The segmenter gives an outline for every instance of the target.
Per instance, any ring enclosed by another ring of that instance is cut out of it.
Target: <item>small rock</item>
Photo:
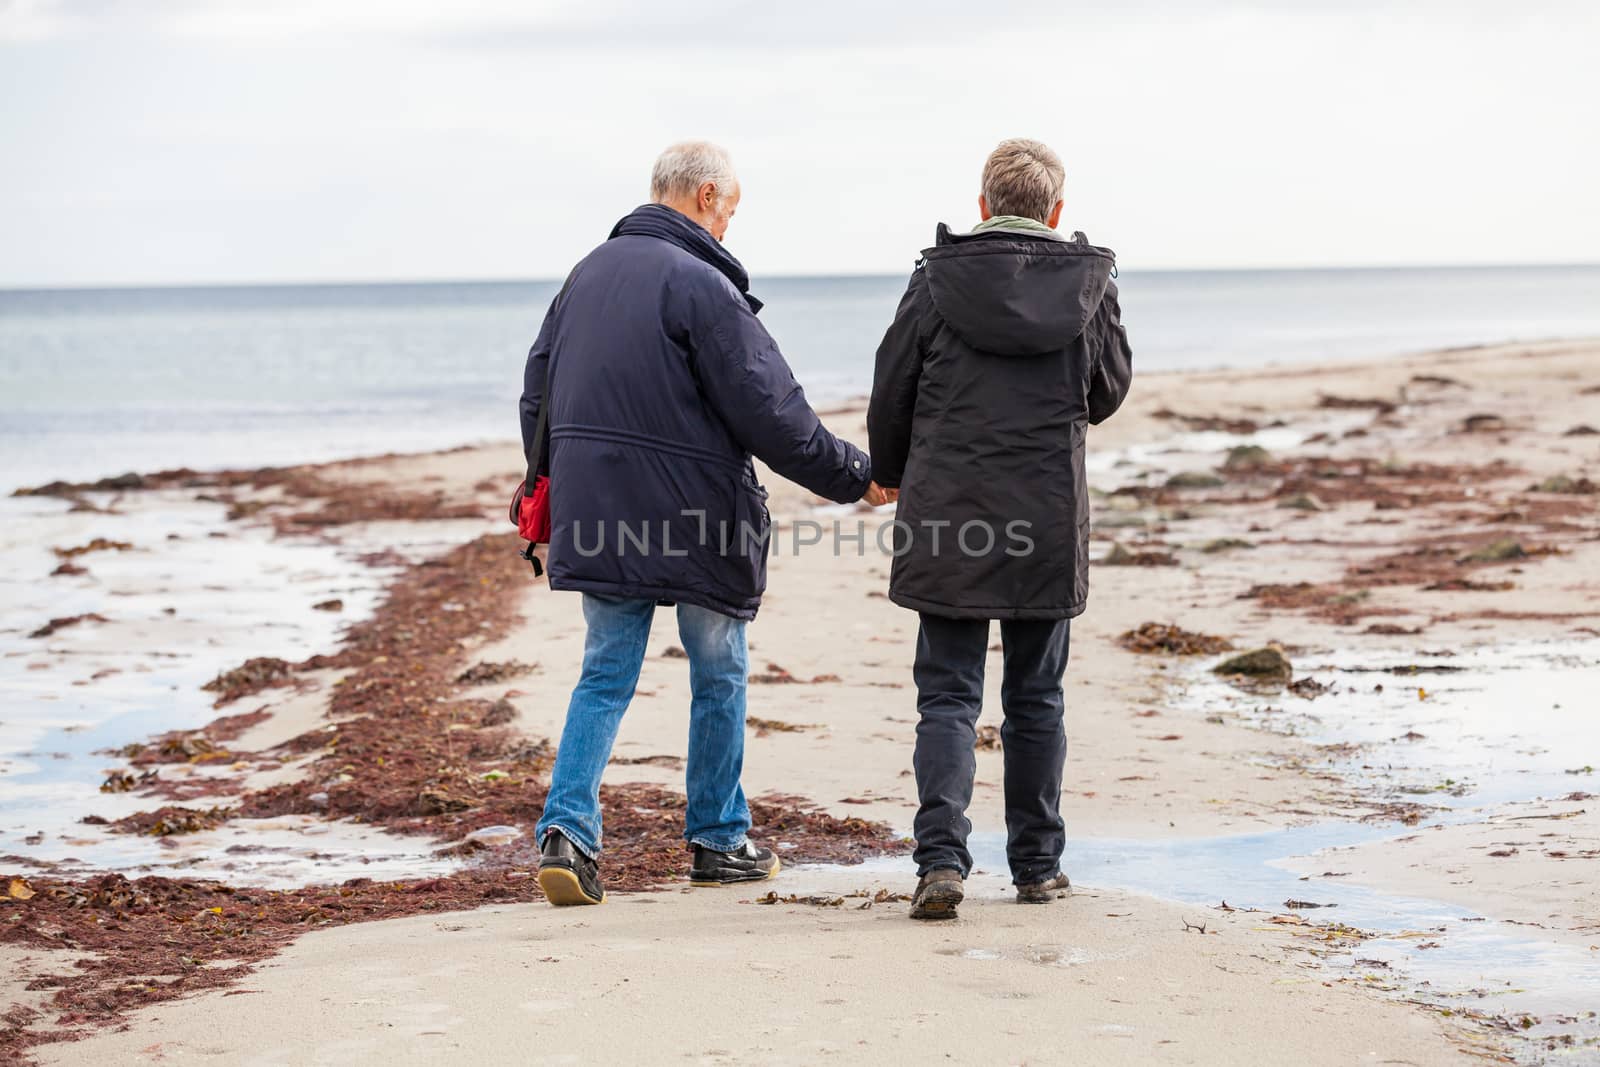
[[[1144,551],[1132,552],[1119,543],[1114,543],[1111,548],[1100,561],[1101,565],[1116,566],[1176,566],[1178,562],[1175,556],[1170,553],[1157,551]]]
[[[1565,475],[1558,475],[1547,478],[1531,487],[1529,491],[1563,494],[1593,494],[1600,491],[1600,486],[1586,478],[1574,479]]]
[[[1600,435],[1600,431],[1589,425],[1585,424],[1580,424],[1572,427],[1565,431],[1564,436],[1589,436]]]
[[[1466,417],[1462,423],[1462,431],[1468,433],[1497,432],[1506,429],[1506,424],[1503,418],[1496,414],[1475,414]]]
[[[1213,554],[1236,549],[1251,549],[1255,547],[1253,543],[1243,539],[1227,537],[1210,540],[1202,545],[1200,549],[1203,553]]]
[[[307,796],[307,802],[314,808],[321,810],[327,810],[329,803],[329,794],[326,792],[317,792]]]
[[[1498,562],[1526,558],[1528,554],[1517,540],[1510,538],[1500,538],[1462,557],[1462,562]]]
[[[313,604],[313,610],[329,612],[341,612],[345,606],[341,598],[334,598]]]
[[[1230,449],[1222,465],[1223,469],[1229,471],[1254,470],[1272,463],[1271,454],[1263,447],[1256,445],[1240,445]]]
[[[1319,512],[1325,510],[1323,504],[1313,494],[1299,493],[1279,500],[1277,507],[1281,509],[1286,509]]]
[[[1226,484],[1224,479],[1214,474],[1198,471],[1188,471],[1175,474],[1166,480],[1165,487],[1173,489],[1200,489],[1221,487]]]
[[[1290,662],[1280,648],[1268,646],[1228,658],[1213,668],[1213,672],[1222,675],[1245,675],[1257,678],[1280,678],[1286,681],[1293,675]]]

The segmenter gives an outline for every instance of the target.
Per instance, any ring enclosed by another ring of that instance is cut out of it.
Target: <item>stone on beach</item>
[[[1304,493],[1299,493],[1282,499],[1278,502],[1277,507],[1283,509],[1320,512],[1326,509],[1320,500],[1315,495]]]
[[[1503,418],[1496,414],[1482,413],[1467,416],[1462,420],[1461,431],[1466,433],[1497,432],[1507,429],[1506,424]]]
[[[1170,553],[1158,551],[1131,551],[1119,543],[1114,543],[1109,551],[1099,562],[1111,566],[1177,566],[1177,558]]]
[[[1165,487],[1175,489],[1199,489],[1220,487],[1226,484],[1224,479],[1214,474],[1201,471],[1185,471],[1173,475],[1166,480]]]
[[[1546,493],[1584,495],[1594,494],[1600,491],[1600,486],[1585,477],[1575,479],[1566,475],[1557,475],[1549,477],[1530,487],[1530,491]]]
[[[1510,538],[1500,538],[1462,557],[1461,562],[1498,562],[1526,558],[1529,554],[1517,540]]]
[[[1200,551],[1207,554],[1214,554],[1235,549],[1251,549],[1255,547],[1254,543],[1243,539],[1231,537],[1224,537],[1211,540],[1205,543],[1200,547]]]
[[[1222,465],[1223,469],[1229,471],[1242,471],[1258,469],[1272,463],[1272,455],[1264,448],[1257,445],[1239,445],[1230,449]]]
[[[1280,679],[1287,681],[1293,673],[1290,661],[1281,649],[1270,645],[1228,658],[1213,668],[1214,673],[1222,675],[1243,675],[1259,679]]]

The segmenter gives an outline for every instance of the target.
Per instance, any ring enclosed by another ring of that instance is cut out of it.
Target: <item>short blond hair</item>
[[[1054,151],[1040,141],[1019,138],[1003,140],[988,157],[982,173],[982,192],[990,214],[1019,216],[1046,222],[1055,205],[1063,198],[1065,177],[1064,165]]]

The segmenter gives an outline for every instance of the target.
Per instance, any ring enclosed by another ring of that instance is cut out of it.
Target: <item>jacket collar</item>
[[[1026,251],[1030,254],[1053,257],[1100,256],[1115,263],[1115,253],[1109,248],[1092,245],[1081,231],[1075,231],[1069,239],[1057,232],[1047,234],[1033,231],[994,229],[970,233],[953,232],[944,222],[937,225],[935,245],[922,250],[923,259],[958,257],[994,251],[993,245],[1002,241],[1012,245],[1011,251]]]
[[[1075,232],[1070,239],[1054,230],[1041,230],[1029,228],[1011,228],[999,226],[967,232],[954,232],[947,224],[940,222],[937,227],[935,246],[949,245],[997,237],[1014,238],[1061,243],[1088,243],[1082,232]]]
[[[744,298],[753,312],[759,312],[763,303],[749,293],[749,277],[744,267],[706,230],[679,212],[661,204],[649,203],[640,206],[617,223],[607,239],[630,235],[643,235],[665,240],[713,267],[729,280]]]

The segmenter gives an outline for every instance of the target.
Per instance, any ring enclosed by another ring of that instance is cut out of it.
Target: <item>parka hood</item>
[[[1029,356],[1058,351],[1071,345],[1083,332],[1106,294],[1116,257],[1110,249],[1090,245],[1082,233],[1075,233],[1070,240],[1053,233],[998,229],[971,234],[955,234],[942,222],[938,227],[935,246],[922,251],[931,299],[940,317],[972,348],[997,355]]]

